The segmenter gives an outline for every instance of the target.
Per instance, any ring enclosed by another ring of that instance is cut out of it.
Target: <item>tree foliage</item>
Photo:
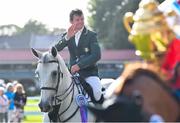
[[[41,23],[36,20],[29,20],[24,26],[22,29],[20,33],[25,34],[30,34],[28,35],[34,34],[43,35],[44,34],[48,34],[49,32],[49,31],[46,27],[46,25]]]
[[[0,35],[6,35],[10,36],[17,35],[27,35],[31,36],[32,34],[39,35],[57,35],[65,31],[65,29],[59,28],[53,28],[53,30],[52,31],[46,27],[46,25],[36,20],[29,20],[24,26],[23,28],[22,28],[18,26],[13,24],[5,25],[0,26],[0,33],[1,33]]]
[[[132,44],[128,41],[128,34],[124,27],[123,22],[123,17],[125,13],[130,11],[134,13],[138,8],[138,7],[140,0],[90,0],[88,9],[91,14],[91,15],[88,19],[89,26],[98,33],[98,37],[100,41],[104,46],[105,48],[116,49],[122,49],[133,48]],[[164,0],[160,0],[161,3]]]

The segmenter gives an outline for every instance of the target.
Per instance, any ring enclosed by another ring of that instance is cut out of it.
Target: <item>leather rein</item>
[[[79,82],[78,83],[76,77],[73,76],[72,79],[72,81],[68,88],[61,94],[60,95],[55,95],[54,97],[55,105],[52,107],[56,107],[56,105],[59,109],[59,110],[56,109],[57,112],[54,112],[59,116],[57,117],[60,123],[61,122],[66,122],[72,118],[77,112],[79,110],[79,106],[77,106],[76,110],[67,118],[65,120],[61,120],[61,118],[60,118],[70,107],[72,103],[74,98],[73,99],[74,95],[74,88],[75,84],[78,90],[78,93],[82,93],[83,91],[83,89]],[[57,76],[58,74],[57,85],[54,87],[42,87],[39,89],[44,90],[52,90],[56,91],[56,94],[57,94],[59,86],[61,76],[63,79],[63,73],[60,69],[60,65],[58,61],[59,60],[52,60],[45,63],[57,63],[58,65],[57,72],[58,72]],[[60,113],[59,112],[62,102],[71,94],[71,99],[70,103],[66,109]],[[55,121],[57,122],[57,119],[56,120],[51,119],[49,120],[54,122]],[[44,63],[41,61],[37,62],[40,63]],[[72,95],[71,93],[72,92]],[[64,98],[61,98],[62,97]],[[54,111],[54,108],[53,109]]]

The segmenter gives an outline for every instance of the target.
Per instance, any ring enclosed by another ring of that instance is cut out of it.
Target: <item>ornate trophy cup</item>
[[[166,21],[166,16],[170,16],[174,13],[173,12],[169,12],[166,14],[162,13],[158,8],[159,3],[155,0],[142,0],[139,4],[139,8],[134,14],[131,12],[127,12],[124,16],[124,23],[125,27],[129,33],[130,33],[128,39],[135,45],[136,51],[136,55],[137,55],[141,56],[144,60],[149,61],[156,61],[164,54],[167,49],[167,46],[174,36],[174,34],[168,26],[167,22]]]

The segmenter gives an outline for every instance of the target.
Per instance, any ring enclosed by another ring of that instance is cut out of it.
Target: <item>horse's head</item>
[[[52,49],[50,51],[42,53],[39,51],[32,49],[32,53],[37,57],[39,61],[38,62],[37,68],[35,72],[36,76],[37,76],[40,83],[41,91],[41,99],[39,105],[40,108],[42,112],[47,112],[51,110],[52,108],[54,97],[56,94],[58,90],[58,88],[61,83],[61,75],[62,71],[61,70],[61,66],[59,60],[60,55],[57,55],[57,51],[55,47],[52,47]]]
[[[136,122],[134,121],[138,122],[143,120],[142,112],[141,112],[143,100],[142,102],[141,94],[140,96],[139,93],[137,93],[132,97],[130,98],[126,96],[122,95],[115,98],[110,99],[105,101],[105,102],[102,107],[97,108],[95,107],[89,106],[90,111],[92,111],[97,117],[100,121],[109,122]]]

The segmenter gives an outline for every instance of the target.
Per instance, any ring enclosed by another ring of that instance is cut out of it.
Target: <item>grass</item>
[[[42,116],[38,115],[40,116],[36,115],[38,116],[34,115],[30,115],[26,116],[23,122],[24,123],[33,123],[42,122]]]
[[[28,98],[27,103],[24,109],[26,113],[27,112],[40,112],[38,105],[39,100],[35,99],[29,99]],[[35,115],[37,114],[30,114],[32,113],[25,115],[25,117],[23,121],[23,123],[29,123],[42,122],[42,115],[41,114]]]

